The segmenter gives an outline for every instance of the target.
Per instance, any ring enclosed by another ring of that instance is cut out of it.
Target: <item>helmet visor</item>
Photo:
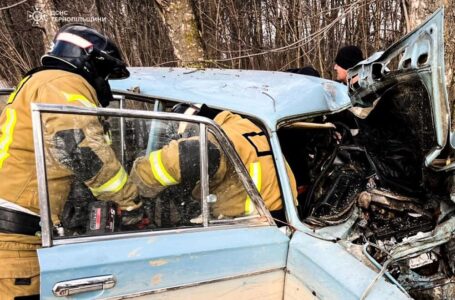
[[[119,50],[113,42],[92,29],[82,25],[68,25],[67,27],[63,27],[61,32],[58,33],[54,41],[54,45],[52,49],[48,54],[55,57],[59,57],[65,60],[77,59],[85,56],[91,59],[99,75],[106,79],[123,79],[129,77],[129,72],[126,68],[126,64],[122,61]]]
[[[53,46],[53,47],[49,54],[52,54],[53,56],[64,57],[73,58],[77,58],[87,54],[87,53],[86,49],[84,49],[68,42],[64,41],[57,40]]]

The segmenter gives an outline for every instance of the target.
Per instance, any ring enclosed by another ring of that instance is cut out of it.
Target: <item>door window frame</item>
[[[62,105],[31,103],[31,107],[35,154],[41,224],[42,245],[44,248],[56,245],[130,237],[134,237],[205,230],[239,227],[252,226],[265,226],[276,225],[240,158],[226,135],[214,121],[204,117],[164,112],[158,112],[109,108],[92,108]],[[52,239],[52,231],[51,216],[48,198],[48,191],[45,160],[42,124],[42,113],[75,114],[98,116],[110,116],[122,118],[138,118],[162,120],[183,121],[197,123],[200,127],[201,181],[202,195],[202,207],[203,227],[189,228],[179,228],[170,230],[130,232],[96,236],[73,237],[66,239]],[[233,164],[236,172],[246,191],[257,208],[259,215],[219,221],[209,221],[209,211],[207,199],[209,192],[207,137],[209,132],[215,136],[225,153]]]

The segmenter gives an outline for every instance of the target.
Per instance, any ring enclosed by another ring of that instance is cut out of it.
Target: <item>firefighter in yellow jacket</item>
[[[32,103],[41,103],[64,104],[88,107],[106,106],[113,97],[106,79],[111,78],[127,78],[129,74],[119,54],[117,47],[107,38],[91,28],[81,25],[67,25],[61,29],[54,40],[53,49],[41,59],[43,66],[28,72],[10,96],[7,105],[0,117],[0,289],[1,299],[10,299],[21,296],[38,295],[39,291],[39,267],[35,251],[40,245],[40,238],[34,234],[39,230],[39,208],[30,105]],[[98,117],[57,114],[43,115],[43,129],[48,177],[48,184],[51,212],[54,222],[58,217],[69,192],[72,180],[82,181],[97,199],[116,201],[122,210],[133,211],[141,205],[136,203],[137,189],[128,179],[128,175],[116,158],[108,142],[103,126]]]
[[[265,202],[266,207],[273,213],[283,208],[279,183],[269,143],[263,131],[251,121],[229,111],[215,112],[203,104],[202,108],[189,105],[184,114],[196,114],[212,118],[224,131],[234,146],[243,163],[247,168],[255,185]],[[199,144],[197,135],[192,137],[185,137],[172,141],[161,149],[150,153],[149,157],[140,157],[135,162],[131,174],[131,178],[137,185],[141,193],[151,198],[170,186],[180,184],[188,177],[195,177],[199,171],[199,153],[196,147],[190,146]],[[224,154],[218,143],[209,135],[208,147],[209,167],[209,173],[210,179],[209,183],[210,193],[216,195],[217,201],[211,205],[212,218],[249,216],[255,213],[256,209],[243,186],[239,181],[232,164],[227,162]],[[295,199],[297,195],[297,191],[295,179],[291,169],[287,165],[287,169]],[[200,189],[197,185],[193,191],[193,197],[199,198]]]

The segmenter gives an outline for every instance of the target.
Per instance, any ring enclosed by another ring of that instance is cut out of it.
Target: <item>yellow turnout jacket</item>
[[[130,209],[136,206],[133,200],[137,197],[137,187],[128,181],[128,176],[118,160],[108,142],[100,119],[95,116],[87,116],[63,114],[43,114],[43,129],[47,169],[49,197],[53,221],[57,220],[69,192],[72,181],[76,178],[85,183],[98,200],[115,200],[122,209]],[[10,96],[0,118],[0,198],[39,214],[38,192],[30,104],[35,103],[61,104],[88,107],[95,107],[99,106],[95,90],[84,78],[76,74],[60,70],[44,70],[25,77]],[[13,278],[29,278],[38,275],[39,271],[35,250],[41,244],[38,237],[0,232],[0,290]]]
[[[268,209],[274,211],[282,208],[281,192],[271,150],[267,138],[260,128],[247,119],[227,111],[223,111],[216,116],[214,121],[219,124],[229,138],[250,174]],[[171,142],[160,150],[150,153],[149,157],[141,157],[136,160],[131,175],[143,194],[153,197],[169,186],[179,184],[181,180],[180,159],[185,155],[192,155],[179,153],[179,145],[189,139],[179,139]],[[220,148],[221,156],[218,169],[209,181],[210,193],[216,195],[217,201],[211,205],[211,213],[215,218],[221,215],[231,217],[250,215],[255,211],[253,204],[239,180],[232,164],[227,162]],[[297,195],[296,182],[291,169],[287,165],[287,169],[295,199]],[[192,193],[195,198],[200,198],[200,187],[196,186]]]

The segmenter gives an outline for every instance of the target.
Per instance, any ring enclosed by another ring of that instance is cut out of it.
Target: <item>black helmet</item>
[[[180,103],[173,106],[171,111],[174,113],[178,113],[188,115],[196,115],[214,119],[220,111],[210,108],[204,104],[196,104]],[[171,139],[188,138],[194,136],[198,134],[195,130],[195,128],[191,126],[186,122],[180,122],[177,127],[175,126],[170,126],[173,128],[167,128],[167,136]]]
[[[100,77],[104,79],[123,79],[129,77],[129,72],[126,68],[126,65],[121,58],[119,50],[115,44],[109,39],[94,29],[85,25],[77,24],[68,24],[61,28],[54,39],[52,50],[41,58],[43,66],[52,66],[64,63],[83,72],[91,73],[93,76]]]
[[[286,70],[285,72],[295,73],[298,74],[307,75],[315,77],[321,77],[319,72],[317,70],[310,66],[306,66],[302,68],[294,68]]]
[[[206,117],[213,120],[220,111],[215,109],[213,109],[204,104],[196,104],[181,103],[174,105],[172,108],[172,112],[177,113],[179,113],[189,115],[196,115]]]

